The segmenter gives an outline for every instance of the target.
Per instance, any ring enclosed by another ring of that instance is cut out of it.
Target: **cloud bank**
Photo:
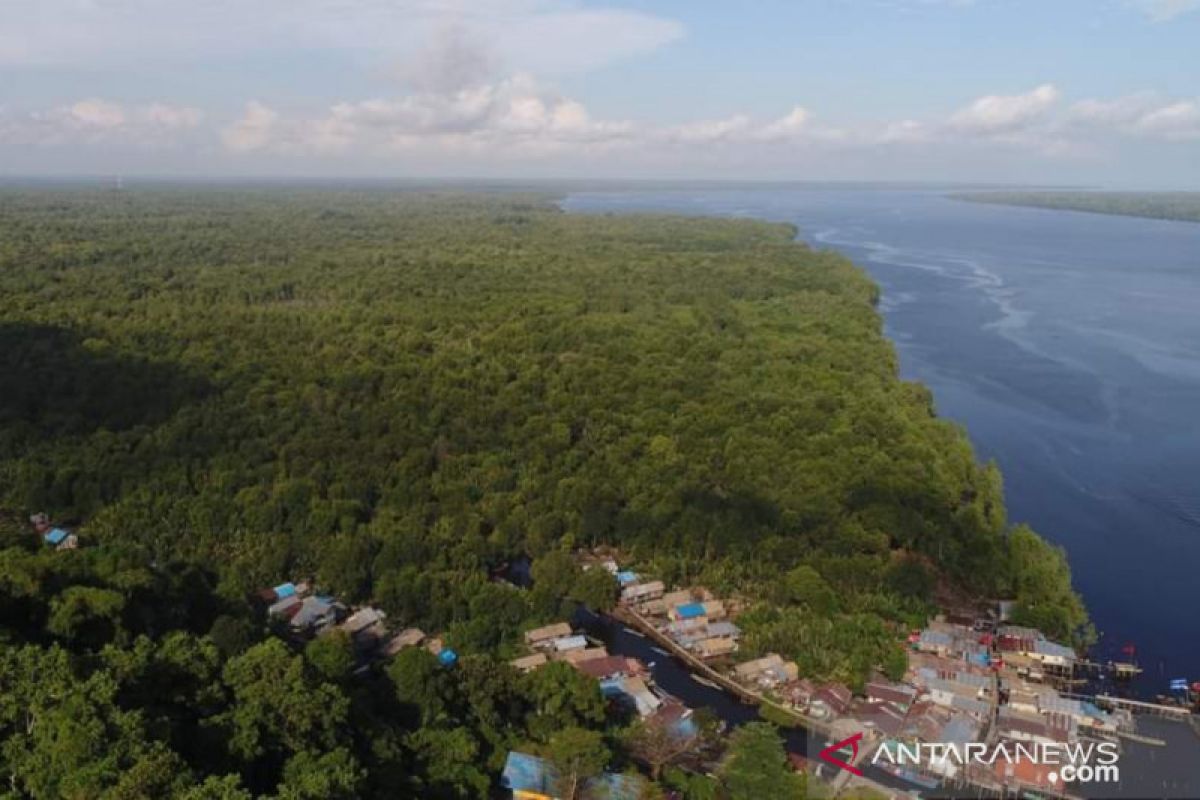
[[[253,166],[264,159],[337,169],[338,165],[370,163],[401,172],[415,164],[455,165],[458,172],[489,164],[546,165],[565,173],[593,173],[606,165],[619,171],[650,165],[703,168],[774,164],[783,169],[834,153],[1018,153],[1037,158],[1098,158],[1132,140],[1176,145],[1200,142],[1200,99],[1162,96],[1152,93],[1068,101],[1058,87],[1048,83],[1010,94],[985,94],[934,116],[835,124],[800,104],[771,118],[736,112],[726,116],[667,125],[597,117],[586,105],[522,73],[503,78],[484,78],[482,73],[454,80],[431,74],[394,96],[350,99],[309,111],[282,109],[263,99],[250,99],[236,113],[213,120],[190,106],[166,102],[128,106],[96,97],[25,114],[0,110],[0,141],[44,149],[67,146],[141,148],[188,147],[205,156]]]

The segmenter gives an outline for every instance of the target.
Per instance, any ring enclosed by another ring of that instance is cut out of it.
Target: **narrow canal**
[[[646,638],[609,617],[596,614],[581,607],[573,621],[576,626],[604,643],[610,653],[639,659],[648,666],[658,687],[677,698],[690,708],[709,708],[732,729],[749,722],[761,720],[756,706],[744,703],[723,690],[698,682],[684,664]],[[810,751],[808,745],[808,732],[800,728],[780,728],[786,750],[809,758],[830,742],[821,741]],[[916,787],[869,765],[860,765],[868,778],[900,792],[915,793]]]

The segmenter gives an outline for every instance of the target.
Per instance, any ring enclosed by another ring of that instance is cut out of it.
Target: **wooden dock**
[[[1182,720],[1187,719],[1192,715],[1187,707],[1167,705],[1105,695],[1099,695],[1094,698],[1097,705],[1101,705],[1128,710],[1136,714],[1148,714]]]
[[[828,722],[810,717],[778,702],[733,680],[728,676],[719,672],[657,629],[650,621],[628,607],[619,607],[610,612],[611,616],[660,645],[672,655],[685,662],[693,672],[693,677],[700,676],[705,682],[730,693],[745,703],[768,707],[794,722],[795,726],[829,737],[831,728]]]

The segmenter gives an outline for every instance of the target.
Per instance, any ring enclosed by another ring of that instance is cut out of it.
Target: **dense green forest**
[[[1085,636],[1088,625],[1061,552],[1006,520],[999,472],[976,461],[963,430],[937,418],[927,389],[898,379],[895,353],[882,334],[874,284],[842,257],[797,245],[790,227],[745,221],[562,214],[547,196],[373,191],[165,189],[131,192],[12,189],[0,193],[0,609],[0,755],[12,797],[486,797],[509,748],[519,746],[567,762],[627,770],[637,761],[637,730],[605,713],[596,685],[561,664],[522,678],[504,664],[529,626],[561,617],[575,601],[604,608],[616,590],[600,573],[581,573],[569,554],[579,547],[618,546],[625,561],[671,582],[697,581],[748,599],[745,655],[773,649],[796,659],[806,674],[858,683],[874,668],[902,667],[901,634],[929,613],[939,592],[1018,598],[1018,616],[1059,637]],[[374,600],[394,622],[440,632],[465,657],[451,673],[420,649],[357,678],[335,639],[296,653],[270,634],[244,599],[254,589],[305,574],[349,602]],[[68,553],[46,549],[23,522],[40,510],[77,530],[84,547]],[[497,567],[525,555],[533,559],[532,590],[490,580]],[[741,798],[734,778],[688,795]],[[739,738],[762,754],[762,736]]]
[[[1080,191],[1062,192],[1031,191],[1011,192],[990,191],[955,195],[959,199],[975,202],[1035,207],[1172,220],[1200,222],[1200,192],[1118,192]]]

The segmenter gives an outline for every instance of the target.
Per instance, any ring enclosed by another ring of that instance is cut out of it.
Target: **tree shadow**
[[[0,457],[19,456],[24,448],[62,437],[83,436],[102,429],[116,431],[161,423],[185,405],[204,399],[213,389],[205,379],[178,367],[109,351],[103,343],[90,343],[73,330],[45,324],[0,323]]]

